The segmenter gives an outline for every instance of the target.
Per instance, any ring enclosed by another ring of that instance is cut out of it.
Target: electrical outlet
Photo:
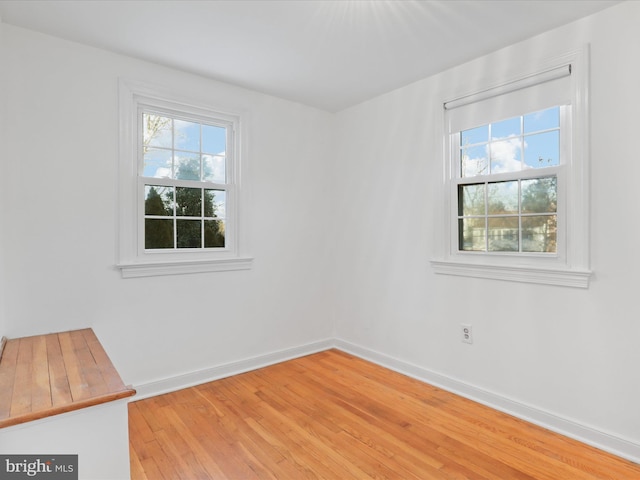
[[[473,343],[473,339],[472,326],[469,324],[462,324],[461,327],[462,338],[462,342],[466,343],[471,344]]]

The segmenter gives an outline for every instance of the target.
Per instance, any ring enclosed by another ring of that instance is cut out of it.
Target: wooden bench
[[[128,397],[137,393],[133,389],[125,386],[92,329],[83,329],[74,331],[7,340],[0,362],[0,428],[30,421]]]
[[[125,399],[136,394],[134,388],[126,387],[92,329],[84,329],[66,332],[6,340],[0,359],[0,450],[4,454],[46,454],[53,453],[79,454],[80,478],[129,478],[127,405]]]

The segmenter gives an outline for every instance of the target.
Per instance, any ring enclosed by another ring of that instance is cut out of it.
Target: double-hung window
[[[226,161],[228,145],[232,143],[233,123],[176,115],[167,111],[141,106],[139,120],[142,124],[141,141],[141,173],[138,177],[139,185],[139,199],[145,203],[139,206],[139,211],[144,210],[144,222],[140,222],[140,241],[144,243],[144,251],[156,252],[188,250],[193,251],[225,248],[227,196],[230,196],[230,186],[227,182]]]
[[[251,259],[240,256],[239,243],[239,225],[240,117],[195,104],[200,102],[183,100],[154,88],[121,80],[120,86],[121,140],[120,165],[120,251],[119,266],[124,277],[241,269],[250,268]]]
[[[566,135],[569,112],[566,105],[558,105],[539,111],[502,120],[453,133],[451,142],[457,147],[451,152],[458,171],[452,182],[457,212],[457,249],[461,252],[491,252],[515,255],[522,254],[558,255],[558,177],[561,155],[561,141]]]
[[[445,174],[443,247],[438,258],[431,261],[437,273],[583,287],[588,286],[588,147],[586,109],[586,54],[582,52],[553,65],[494,87],[487,88],[444,102]]]

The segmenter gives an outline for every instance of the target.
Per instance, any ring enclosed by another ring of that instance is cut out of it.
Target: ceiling
[[[500,48],[596,12],[620,2],[615,0],[238,0],[125,0],[60,1],[56,0],[0,0],[0,17],[3,22],[192,72],[333,112],[343,109]]]

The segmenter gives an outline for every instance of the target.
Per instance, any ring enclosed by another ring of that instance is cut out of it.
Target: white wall
[[[321,111],[166,68],[6,25],[2,29],[2,70],[5,125],[1,177],[5,259],[6,335],[12,337],[93,326],[126,382],[135,385],[329,339],[334,333],[327,302],[323,295],[328,255],[326,164],[329,154],[332,115]],[[245,111],[250,124],[244,188],[248,189],[250,201],[242,207],[250,214],[249,228],[244,231],[248,253],[255,257],[253,270],[123,280],[114,266],[116,259],[118,132],[118,76],[162,85],[190,97],[201,97],[218,107]]]
[[[337,114],[338,149],[341,168],[336,189],[345,208],[339,229],[335,279],[336,337],[364,351],[429,371],[566,420],[627,440],[640,459],[640,383],[638,379],[640,324],[637,271],[640,266],[637,180],[640,176],[638,153],[640,46],[640,2],[627,2],[598,14],[395,91]],[[585,45],[591,43],[592,265],[595,275],[588,290],[435,275],[429,263],[440,233],[437,208],[442,179],[442,101],[462,86],[505,76],[537,58],[554,57]],[[469,346],[460,341],[460,323],[472,323],[475,343]]]

